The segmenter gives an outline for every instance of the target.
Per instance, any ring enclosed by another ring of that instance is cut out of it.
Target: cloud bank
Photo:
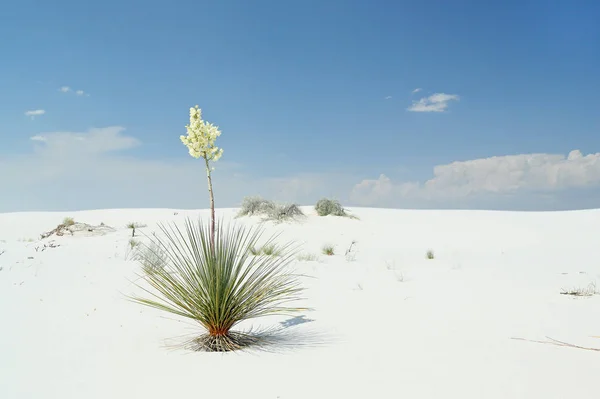
[[[364,179],[353,187],[351,197],[357,204],[379,206],[407,200],[430,201],[436,203],[447,201],[472,201],[478,198],[503,197],[515,198],[519,195],[541,195],[546,196],[563,192],[570,189],[587,189],[600,187],[600,153],[584,155],[578,150],[573,150],[567,156],[556,154],[526,154],[502,156],[455,162],[434,167],[432,178],[424,182],[393,182],[383,173],[376,179]]]
[[[510,209],[546,210],[598,207],[600,203],[600,153],[584,155],[576,149],[567,155],[555,154],[526,154],[502,156],[454,162],[434,167],[432,177],[422,181],[394,180],[382,173],[376,178],[357,177],[355,173],[324,171],[317,173],[298,173],[287,175],[257,176],[251,173],[252,168],[223,159],[215,163],[214,182],[217,207],[236,207],[246,195],[260,195],[275,200],[311,205],[324,196],[337,198],[348,206],[427,208]],[[202,163],[189,157],[184,149],[177,158],[155,159],[135,157],[131,152],[144,144],[140,140],[127,134],[122,126],[110,126],[81,132],[57,132],[41,133],[30,137],[30,150],[21,154],[0,154],[0,170],[2,193],[0,200],[0,212],[36,210],[70,210],[118,208],[142,208],[155,207],[196,209],[209,207]]]

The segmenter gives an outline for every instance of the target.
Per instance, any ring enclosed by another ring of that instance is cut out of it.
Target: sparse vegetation
[[[426,253],[426,258],[430,260],[434,259],[435,257],[433,250],[428,250]]]
[[[262,252],[264,255],[271,256],[278,256],[278,251],[275,245],[273,244],[269,244],[262,247]]]
[[[562,295],[579,296],[583,296],[587,297],[595,295],[600,293],[597,289],[595,281],[587,285],[589,286],[584,288],[582,287],[578,287],[570,289],[563,289],[561,292]]]
[[[300,261],[318,261],[318,255],[314,254],[304,253],[306,254],[301,254],[297,256],[297,260]]]
[[[210,229],[200,222],[196,223],[186,220],[183,231],[175,225],[170,228],[159,226],[166,237],[153,239],[151,243],[161,250],[150,254],[158,259],[163,266],[156,268],[144,265],[156,263],[140,258],[145,272],[142,277],[154,290],[142,287],[152,298],[130,297],[135,302],[197,321],[208,333],[184,343],[188,349],[210,351],[230,351],[261,343],[259,336],[232,330],[239,322],[256,317],[307,310],[303,308],[283,306],[299,298],[302,289],[296,276],[287,270],[295,254],[288,244],[279,248],[281,257],[251,257],[249,249],[255,246],[261,235],[261,230],[236,226],[225,228],[219,223],[216,228],[215,245],[211,248]],[[270,238],[265,245],[270,245],[274,238]]]
[[[135,247],[138,249],[136,250],[134,260],[136,260],[142,265],[142,270],[146,273],[152,273],[157,270],[161,269],[166,266],[167,261],[167,257],[166,253],[162,250],[160,246],[153,242],[149,245],[141,244]]]
[[[259,248],[253,246],[249,248],[250,253],[255,256],[263,255],[272,256],[278,256],[280,255],[279,251],[275,245],[273,244],[267,244]]]
[[[298,217],[305,216],[304,214],[297,204],[277,204],[267,212],[266,220],[281,222],[294,219]]]
[[[349,214],[342,206],[339,201],[331,199],[326,198],[322,198],[316,203],[315,208],[319,216],[325,216],[330,215],[335,216],[348,217],[352,218],[357,219],[357,217]]]
[[[135,233],[137,228],[140,228],[147,227],[147,225],[134,222],[131,222],[126,225],[127,228],[132,229],[132,237],[135,237]]]
[[[330,256],[334,255],[334,247],[331,245],[324,245],[322,249],[322,253],[328,256]]]
[[[236,217],[259,215],[264,216],[264,220],[268,221],[281,222],[294,219],[298,217],[305,216],[304,214],[297,204],[277,204],[272,201],[266,200],[260,197],[247,197],[243,199],[241,208]]]
[[[356,260],[356,252],[352,252],[353,248],[357,241],[353,240],[348,248],[345,253],[345,257],[348,262],[351,262]]]
[[[237,216],[240,217],[244,216],[263,215],[268,214],[269,210],[275,207],[274,201],[270,201],[258,196],[253,196],[251,197],[245,197],[242,202],[241,208]]]
[[[128,243],[131,249],[133,249],[140,245],[141,243],[138,241],[132,238],[133,239],[130,239]]]
[[[66,227],[73,226],[75,223],[74,219],[71,217],[65,217],[63,220],[62,225]]]

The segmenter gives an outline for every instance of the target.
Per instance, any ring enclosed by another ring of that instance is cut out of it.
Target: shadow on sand
[[[307,324],[315,321],[302,315],[291,318],[279,323],[278,327],[266,328],[253,328],[243,331],[232,331],[232,335],[236,341],[240,343],[241,348],[233,352],[255,352],[253,351],[276,353],[304,348],[313,348],[325,346],[335,341],[333,336],[324,332],[314,328],[310,328]],[[197,332],[170,339],[165,342],[165,347],[175,350],[186,350],[195,352],[202,351],[209,351],[203,344],[203,339],[207,334],[204,332],[199,333]]]

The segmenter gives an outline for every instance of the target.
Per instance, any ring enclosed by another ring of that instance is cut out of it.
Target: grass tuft
[[[428,250],[426,253],[426,258],[430,260],[434,259],[435,258],[434,253],[432,250]]]
[[[300,261],[318,261],[319,259],[319,257],[315,254],[301,254],[297,256],[297,260]]]
[[[250,247],[249,250],[252,255],[257,256],[261,255],[272,256],[279,256],[280,254],[279,250],[277,248],[274,244],[266,244],[262,247],[258,248],[254,246]]]
[[[260,229],[232,226],[224,227],[220,221],[216,227],[214,253],[210,249],[210,228],[199,220],[196,224],[187,218],[184,230],[174,224],[169,228],[159,225],[166,238],[153,238],[151,243],[161,250],[151,255],[159,258],[164,266],[156,268],[145,267],[143,257],[141,261],[144,273],[141,277],[151,288],[139,287],[151,296],[147,298],[135,296],[129,298],[135,302],[193,320],[200,324],[207,332],[191,341],[189,348],[196,350],[213,351],[232,351],[256,344],[259,337],[232,330],[236,325],[245,320],[276,314],[289,314],[307,309],[285,306],[290,302],[300,299],[299,295],[303,290],[299,283],[298,276],[290,272],[289,266],[295,255],[290,243],[279,247],[280,257],[252,257],[250,248],[254,248],[262,233]],[[272,245],[273,236],[264,245]]]
[[[325,245],[322,249],[322,253],[328,256],[330,256],[334,255],[334,247],[331,245]]]

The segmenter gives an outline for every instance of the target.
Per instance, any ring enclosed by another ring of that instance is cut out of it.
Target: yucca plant
[[[279,246],[280,257],[252,256],[250,249],[255,247],[262,234],[262,229],[241,227],[233,225],[226,227],[220,222],[216,225],[213,248],[210,229],[200,221],[196,223],[186,218],[184,230],[174,224],[169,228],[163,225],[159,226],[166,238],[153,238],[149,248],[153,246],[159,250],[140,252],[142,265],[149,262],[143,260],[144,256],[163,257],[161,263],[152,258],[152,264],[162,264],[157,268],[145,268],[143,278],[153,289],[141,287],[152,298],[130,297],[135,302],[187,318],[197,322],[208,332],[188,342],[191,350],[217,351],[228,351],[235,350],[261,342],[258,336],[231,330],[241,321],[274,314],[288,314],[307,309],[285,305],[299,299],[302,291],[297,275],[291,273],[288,267],[294,259],[295,253],[290,244]],[[269,246],[275,237],[271,237],[265,244]]]

